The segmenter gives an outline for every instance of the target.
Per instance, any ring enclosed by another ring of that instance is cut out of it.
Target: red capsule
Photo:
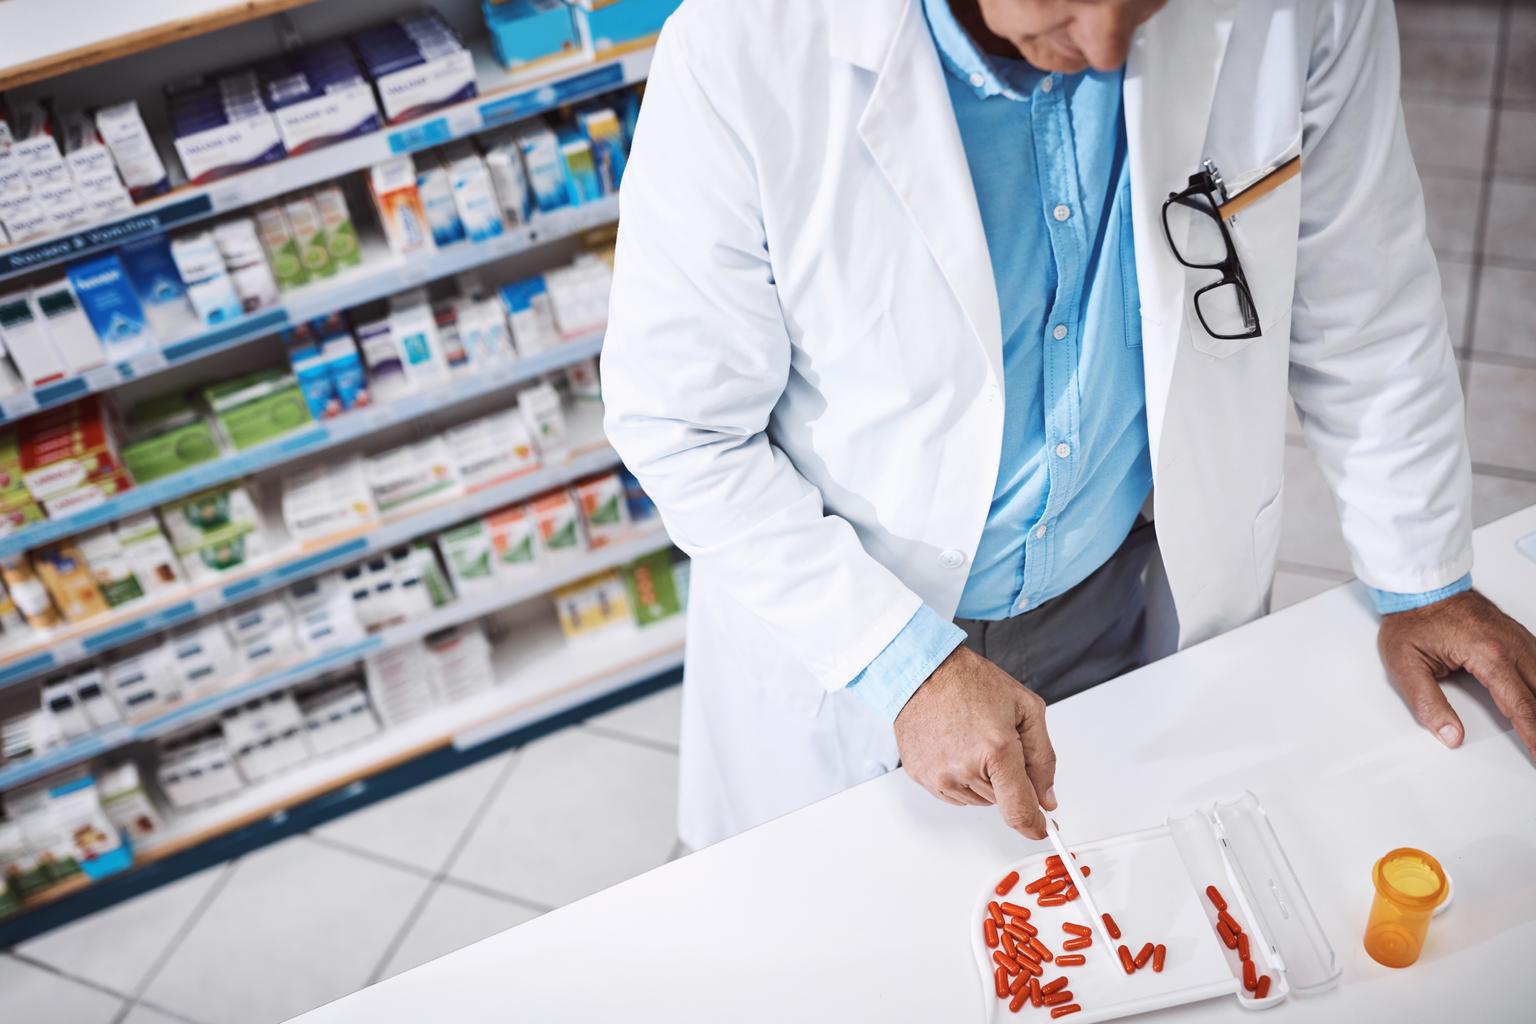
[[[1003,968],[1010,974],[1018,974],[1020,970],[1020,964],[1014,959],[1008,956],[1000,950],[993,953],[993,959],[995,963]]]
[[[1153,942],[1147,942],[1135,956],[1133,961],[1135,969],[1140,969],[1146,965],[1150,960],[1154,952],[1155,947]]]
[[[1161,973],[1164,966],[1166,954],[1166,946],[1163,944],[1157,944],[1153,951],[1152,965],[1154,973]]]
[[[1254,998],[1262,1000],[1267,997],[1270,988],[1271,980],[1267,974],[1260,977],[1256,987],[1253,992]]]
[[[1038,977],[1031,977],[1029,984],[1029,993],[1031,1005],[1036,1008],[1041,1007],[1043,998]]]
[[[989,917],[984,920],[984,933],[986,944],[989,949],[995,949],[998,945],[999,941],[998,936],[998,930],[994,921]]]
[[[1050,995],[1064,988],[1068,985],[1068,979],[1064,976],[1056,978],[1052,981],[1041,986],[1042,995]]]
[[[1063,942],[1062,948],[1067,951],[1077,951],[1091,947],[1092,943],[1092,937],[1079,937]]]
[[[1044,863],[1047,869],[1060,869],[1064,867],[1064,863],[1061,857],[1057,854],[1052,854],[1047,856]]]
[[[1208,885],[1205,890],[1206,895],[1218,911],[1223,911],[1227,909],[1227,902],[1217,888],[1213,885]]]
[[[1218,922],[1226,924],[1230,929],[1234,935],[1241,934],[1243,930],[1236,920],[1227,911],[1223,910],[1218,912]]]
[[[1080,1012],[1081,1006],[1075,1003],[1054,1007],[1051,1011],[1052,1018],[1059,1018],[1070,1014]]]
[[[1074,998],[1070,990],[1062,990],[1053,994],[1042,996],[1042,1002],[1044,1006],[1055,1006],[1070,1002]]]
[[[1010,994],[1016,995],[1026,990],[1028,986],[1034,979],[1031,975],[1021,972],[1019,976],[1015,979],[1008,990]]]
[[[1054,879],[1049,875],[1045,875],[1027,884],[1024,888],[1025,894],[1036,894],[1052,883]]]
[[[1118,955],[1126,974],[1133,974],[1135,970],[1134,962],[1131,954],[1127,946],[1122,944],[1118,948]]]
[[[1038,895],[1043,896],[1049,896],[1061,894],[1069,885],[1068,881],[1061,878],[1057,878],[1039,891]]]
[[[1001,934],[1001,943],[1004,951],[1009,957],[1017,958],[1018,951],[1016,942],[1013,936],[1006,932]]]
[[[1028,945],[1038,956],[1042,960],[1049,963],[1053,958],[1053,952],[1036,936],[1031,936],[1028,940]]]
[[[1093,936],[1092,929],[1086,926],[1070,922],[1065,922],[1062,926],[1063,931],[1076,936],[1089,937]]]
[[[1255,991],[1257,986],[1257,974],[1252,960],[1243,960],[1243,981],[1245,989],[1251,992]]]
[[[987,907],[988,914],[995,923],[998,928],[1004,927],[1005,921],[999,904],[995,901],[990,901]]]
[[[1065,896],[1061,895],[1041,896],[1037,901],[1039,907],[1052,907],[1065,905],[1069,901]]]
[[[1071,953],[1057,956],[1054,963],[1058,968],[1072,966],[1080,966],[1086,964],[1086,959],[1085,955],[1078,953]]]
[[[1023,1006],[1028,994],[1022,991],[1013,996],[1008,1008],[1012,1012],[1017,1013]]]
[[[1025,972],[1033,976],[1038,977],[1043,974],[1043,969],[1039,963],[1021,955],[1017,962],[1020,969]]]
[[[1225,922],[1218,922],[1217,931],[1223,942],[1230,949],[1235,949],[1238,947],[1237,936],[1228,926]]]
[[[1117,940],[1121,938],[1121,932],[1117,924],[1109,913],[1103,913],[1102,919],[1111,938]]]
[[[1011,921],[1003,926],[1001,933],[1011,935],[1022,942],[1026,942],[1035,933],[1033,929],[1026,924],[1022,924],[1016,921]]]
[[[1030,917],[1031,911],[1027,908],[1008,902],[1002,902],[999,907],[1005,915],[1026,920]]]
[[[996,885],[995,891],[998,896],[1006,896],[1018,882],[1020,877],[1018,871],[1011,871]]]
[[[1250,960],[1250,952],[1249,937],[1244,933],[1237,934],[1237,949],[1241,960]]]
[[[1074,885],[1068,885],[1062,894],[1061,894],[1065,900],[1069,901],[1076,899],[1078,895],[1078,888]]]
[[[1091,875],[1091,868],[1085,865],[1080,867],[1080,871],[1083,877],[1087,877]]]
[[[1007,998],[1009,992],[1008,977],[1006,970],[999,965],[995,970],[995,990],[998,998]]]

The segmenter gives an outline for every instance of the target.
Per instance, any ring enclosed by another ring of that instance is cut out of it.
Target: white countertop
[[[1448,751],[1415,724],[1388,682],[1375,651],[1376,620],[1360,588],[1337,589],[1052,707],[1049,722],[1059,758],[1057,820],[1080,842],[1161,824],[1165,818],[1252,789],[1267,809],[1344,970],[1340,985],[1325,994],[1282,1002],[1266,1021],[1529,1021],[1536,1010],[1536,768],[1478,685],[1451,685],[1451,700],[1468,728],[1463,748]],[[1032,846],[1003,828],[992,808],[957,808],[935,801],[898,771],[456,952],[298,1018],[303,1024],[546,1021],[981,1022],[985,1003],[967,932],[978,890]],[[1424,954],[1414,967],[1394,971],[1371,962],[1360,945],[1372,892],[1369,869],[1380,855],[1401,844],[1422,847],[1439,858],[1455,881],[1454,905],[1434,921]],[[1516,539],[1536,532],[1536,507],[1477,531],[1477,586],[1528,626],[1536,626],[1536,563],[1515,551]],[[1238,1020],[1245,1011],[1229,996],[1142,1017],[1148,1021]]]

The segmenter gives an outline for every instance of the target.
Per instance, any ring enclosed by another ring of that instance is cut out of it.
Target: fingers
[[[1488,689],[1500,711],[1510,720],[1519,738],[1530,753],[1536,757],[1536,693],[1513,655],[1500,650],[1484,650],[1468,660],[1468,669]]]
[[[1024,747],[1010,739],[997,744],[986,765],[986,774],[1005,824],[1012,829],[1031,839],[1045,839],[1044,819],[1025,761]]]
[[[1048,811],[1056,809],[1054,782],[1056,756],[1045,726],[1045,703],[1030,693],[1029,698],[1025,701],[1018,730],[1027,771],[1034,793],[1041,795],[1039,805]]]
[[[1382,653],[1390,676],[1417,721],[1450,748],[1459,747],[1464,735],[1463,725],[1446,698],[1439,682],[1428,665],[1412,651],[1402,652],[1384,649]]]

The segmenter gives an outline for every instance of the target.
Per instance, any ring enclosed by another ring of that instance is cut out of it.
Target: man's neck
[[[987,26],[981,12],[978,0],[943,0],[948,2],[957,20],[980,49],[987,55],[1017,60],[1021,58],[1021,54],[1015,46],[1004,38],[993,33]]]

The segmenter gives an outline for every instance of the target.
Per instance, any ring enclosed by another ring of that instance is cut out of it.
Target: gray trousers
[[[1147,604],[1144,582],[1147,568],[1158,547],[1153,523],[1140,519],[1121,546],[1109,560],[1077,586],[1034,609],[1004,620],[954,620],[966,633],[965,645],[999,666],[1049,703],[1068,697],[1147,663]]]

